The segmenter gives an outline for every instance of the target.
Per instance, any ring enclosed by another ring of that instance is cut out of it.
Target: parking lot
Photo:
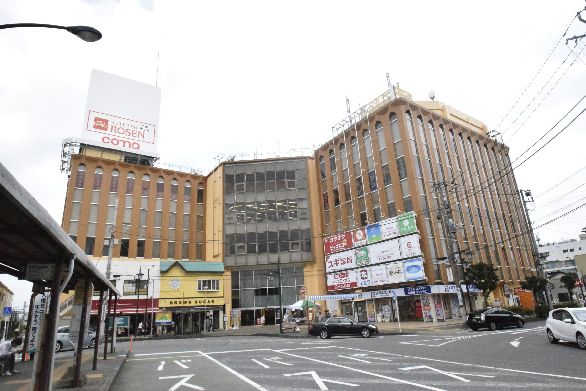
[[[586,389],[586,377],[584,370],[585,353],[572,344],[551,345],[547,342],[542,323],[521,329],[472,332],[465,329],[442,333],[373,337],[368,339],[356,338],[334,338],[327,340],[308,338],[299,339],[244,337],[227,339],[210,337],[194,340],[172,341],[151,341],[137,346],[136,354],[129,359],[114,385],[113,390],[127,389],[129,385],[144,390],[312,390],[387,390],[391,387],[398,390],[541,389]]]

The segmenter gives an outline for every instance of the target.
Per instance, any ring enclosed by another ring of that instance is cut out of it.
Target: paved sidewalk
[[[93,356],[93,349],[84,349],[82,356],[82,374],[87,375],[87,382],[83,387],[75,388],[75,390],[86,391],[107,391],[125,362],[126,357],[119,357],[126,352],[119,352],[109,355],[107,360],[103,360],[103,344],[98,357],[97,370],[92,370]],[[11,376],[4,376],[0,377],[0,390],[21,391],[27,391],[31,389],[31,381],[33,365],[33,361],[17,362],[14,368],[21,373]],[[57,389],[57,381],[63,377],[73,362],[73,351],[56,354],[54,366],[54,389]]]

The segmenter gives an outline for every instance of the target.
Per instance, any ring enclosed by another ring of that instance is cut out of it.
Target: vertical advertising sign
[[[400,235],[405,235],[417,232],[415,217],[415,213],[411,212],[399,216],[398,215],[396,219]]]
[[[366,266],[370,264],[369,253],[369,248],[367,247],[360,247],[362,248],[355,249],[354,252],[356,266]]]
[[[156,151],[161,93],[160,88],[93,69],[91,76],[87,102],[87,106],[81,138],[90,144],[105,148],[126,151],[148,156],[157,156]]]
[[[371,224],[366,227],[367,235],[367,240],[369,244],[374,243],[375,243],[382,240],[381,226],[378,224]]]
[[[391,218],[381,221],[380,223],[382,239],[383,240],[391,239],[396,237],[399,236],[399,230],[397,226],[397,223],[396,218]]]
[[[31,324],[27,350],[30,353],[36,352],[38,341],[40,337],[40,332],[43,327],[47,304],[48,299],[46,295],[40,294],[35,297],[32,312]]]
[[[352,232],[353,247],[354,246],[355,247],[362,246],[367,244],[367,234],[365,229],[364,228],[360,228],[350,232]]]
[[[358,286],[363,287],[368,287],[372,285],[372,281],[371,277],[370,268],[360,268],[362,269],[358,269]]]

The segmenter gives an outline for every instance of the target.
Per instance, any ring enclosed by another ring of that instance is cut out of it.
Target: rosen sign
[[[156,156],[156,142],[158,127],[161,93],[159,88],[99,71],[93,69],[90,83],[84,127],[82,133],[82,139],[93,145],[105,148],[120,150],[148,156]]]

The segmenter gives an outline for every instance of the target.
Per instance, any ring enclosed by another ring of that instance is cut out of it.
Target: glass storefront
[[[241,325],[245,326],[258,324],[259,320],[264,320],[264,324],[278,324],[278,317],[277,310],[279,306],[279,295],[278,270],[276,266],[238,270],[232,271],[232,309],[241,309]],[[304,284],[303,265],[288,265],[281,268],[282,303],[284,307],[294,304],[298,299],[298,291]]]

